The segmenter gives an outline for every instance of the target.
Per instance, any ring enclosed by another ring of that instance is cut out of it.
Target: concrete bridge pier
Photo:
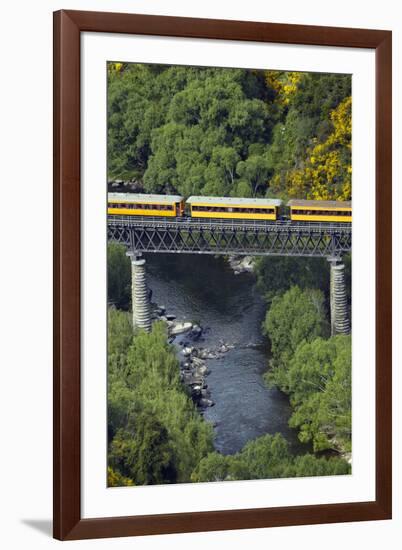
[[[345,266],[340,258],[329,258],[330,266],[330,299],[331,321],[331,335],[342,334],[350,334],[350,323],[346,291],[345,282]]]
[[[131,276],[133,325],[134,329],[138,328],[150,332],[151,328],[151,313],[148,290],[146,280],[145,259],[141,258],[141,253],[130,251],[127,254],[131,261]]]

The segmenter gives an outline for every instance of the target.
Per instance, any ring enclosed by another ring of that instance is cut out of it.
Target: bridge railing
[[[309,222],[296,222],[288,220],[267,221],[255,220],[224,220],[208,218],[203,219],[199,218],[171,218],[131,216],[122,216],[108,215],[108,226],[115,226],[131,228],[145,227],[184,229],[208,229],[245,231],[280,232],[299,232],[329,234],[351,234],[351,224],[339,223]]]
[[[108,239],[127,245],[132,251],[147,252],[218,254],[299,256],[338,258],[351,250],[352,238],[351,227],[340,224],[305,223],[284,221],[261,223],[260,221],[242,222],[190,219],[169,219],[145,217],[122,217],[108,216]]]

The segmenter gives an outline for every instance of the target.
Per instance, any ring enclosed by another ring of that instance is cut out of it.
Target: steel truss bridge
[[[134,252],[167,253],[188,253],[234,255],[264,255],[339,258],[351,251],[352,235],[351,225],[333,223],[308,223],[284,221],[268,222],[182,218],[133,217],[127,216],[108,216],[108,239],[125,245]]]

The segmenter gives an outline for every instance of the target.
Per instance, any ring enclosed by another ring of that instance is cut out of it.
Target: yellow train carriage
[[[205,218],[241,220],[268,220],[275,221],[278,217],[278,210],[281,205],[282,201],[275,199],[231,198],[233,197],[213,197],[193,196],[188,198],[185,204],[189,205],[192,218]]]
[[[287,204],[290,210],[290,219],[293,221],[314,222],[347,223],[352,223],[352,206],[351,201],[330,201],[308,200],[290,200]]]
[[[142,194],[126,193],[108,193],[108,215],[138,216],[150,216],[175,217],[182,216],[184,212],[184,198],[180,196],[172,195]]]

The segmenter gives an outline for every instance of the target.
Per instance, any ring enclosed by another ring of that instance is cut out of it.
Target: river
[[[207,360],[210,373],[206,381],[215,405],[204,410],[204,418],[215,425],[215,448],[224,454],[232,454],[238,451],[249,441],[264,434],[280,432],[289,442],[293,453],[301,451],[302,447],[298,440],[296,431],[288,428],[288,420],[291,413],[287,397],[277,390],[267,388],[262,377],[267,367],[268,350],[261,332],[261,324],[264,318],[266,309],[263,298],[256,289],[254,275],[247,273],[236,275],[224,259],[206,255],[146,254],[148,283],[153,292],[152,300],[166,307],[167,313],[176,315],[178,320],[185,320],[198,323],[205,329],[201,346],[211,348],[219,346],[223,342],[227,344],[234,344],[234,348],[217,359]]]

